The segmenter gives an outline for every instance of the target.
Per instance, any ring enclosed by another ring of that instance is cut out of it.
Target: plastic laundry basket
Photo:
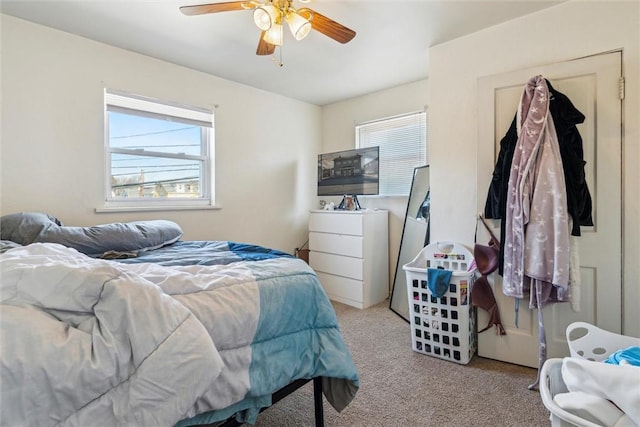
[[[575,322],[566,327],[566,334],[571,356],[593,361],[603,361],[615,352],[633,346],[640,346],[640,339],[617,334],[607,331],[585,322]],[[551,427],[577,426],[582,427],[600,427],[593,423],[563,409],[552,400],[557,393],[564,393],[568,391],[562,378],[561,371],[563,361],[560,357],[546,360],[540,372],[540,383],[539,387],[541,398],[545,406],[550,412]]]
[[[634,346],[640,346],[640,338],[635,338],[614,333],[607,331],[585,322],[574,322],[567,327],[566,332],[566,336],[571,356],[585,359],[593,361],[603,361],[613,353],[619,350]],[[574,337],[582,332],[584,333],[578,337]]]
[[[414,351],[462,364],[468,364],[477,349],[477,342],[475,328],[476,312],[471,303],[470,295],[476,269],[471,252],[459,243],[435,242],[423,248],[412,261],[402,267],[406,275],[412,342],[412,347]],[[433,296],[427,284],[427,269],[440,267],[452,271],[448,292],[440,297]]]
[[[571,426],[586,427],[602,427],[565,410],[555,403],[553,398],[556,394],[568,392],[565,383],[562,379],[561,370],[563,362],[563,358],[552,358],[545,361],[540,372],[540,380],[539,389],[542,401],[545,406],[550,412],[551,427],[567,427]]]

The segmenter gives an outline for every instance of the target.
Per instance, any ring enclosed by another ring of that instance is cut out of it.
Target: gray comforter
[[[89,259],[67,248],[37,244],[5,252],[2,261],[2,343],[1,356],[2,426],[36,425],[106,425],[170,426],[188,414],[194,402],[221,372],[223,363],[206,329],[189,310],[152,283],[107,262]]]
[[[358,375],[338,329],[332,307],[311,269],[299,259],[276,257],[254,261],[239,260],[234,254],[227,264],[207,266],[163,266],[147,263],[130,265],[92,258],[60,245],[37,243],[8,250],[0,256],[0,326],[0,383],[2,399],[0,426],[173,426],[177,422],[209,411],[214,420],[231,415],[224,408],[245,411],[245,420],[253,421],[260,407],[270,405],[270,393],[296,379],[322,376],[332,380],[324,382],[324,393],[335,408],[341,410],[352,400],[358,387]]]

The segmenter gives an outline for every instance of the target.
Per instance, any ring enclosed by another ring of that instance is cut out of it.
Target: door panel
[[[619,98],[618,83],[621,72],[621,52],[615,52],[582,59],[480,78],[479,87],[478,212],[483,212],[488,188],[499,151],[499,145],[515,114],[525,82],[534,75],[541,74],[549,80],[555,89],[565,94],[586,117],[585,122],[578,126],[583,142],[586,178],[592,198],[594,227],[581,227],[582,236],[578,238],[580,275],[579,297],[580,305],[579,311],[574,311],[569,303],[550,304],[544,308],[543,313],[547,342],[547,357],[569,356],[565,335],[566,326],[574,321],[585,321],[616,333],[621,331],[622,294],[621,221],[622,194],[621,189],[621,102]],[[522,300],[517,317],[514,308],[514,300],[502,294],[501,277],[494,272],[490,278],[507,335],[501,337],[490,331],[480,334],[478,355],[532,367],[538,367],[538,338],[537,311],[528,309],[528,300]],[[485,311],[478,310],[478,325],[483,326],[488,320]],[[490,239],[485,230],[478,230],[478,241],[482,243]],[[499,233],[500,220],[493,220],[495,231]]]

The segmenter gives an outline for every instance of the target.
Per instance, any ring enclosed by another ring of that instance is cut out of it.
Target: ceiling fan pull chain
[[[275,52],[271,58],[272,62],[280,67],[283,67],[284,65],[282,57],[282,46],[276,46],[277,52],[273,51]]]

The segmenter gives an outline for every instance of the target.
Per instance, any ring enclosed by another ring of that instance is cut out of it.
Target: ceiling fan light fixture
[[[307,7],[296,9],[293,2],[307,3],[312,0],[254,0],[222,1],[218,0],[214,3],[202,4],[179,7],[182,13],[189,16],[240,10],[252,10],[255,25],[261,30],[256,51],[256,55],[269,55],[273,54],[277,46],[282,46],[284,41],[283,21],[287,21],[292,34],[297,41],[305,38],[311,30],[316,31],[342,44],[347,43],[355,37],[356,32],[333,20]]]
[[[310,21],[306,19],[294,11],[288,12],[285,18],[293,35],[296,40],[301,40],[307,36],[312,28]]]
[[[277,22],[280,15],[280,12],[273,4],[269,3],[256,8],[253,14],[254,22],[259,29],[266,31],[270,29]]]
[[[274,22],[272,26],[268,30],[267,29],[263,38],[267,43],[277,46],[282,46],[283,42],[283,26],[280,24]]]

